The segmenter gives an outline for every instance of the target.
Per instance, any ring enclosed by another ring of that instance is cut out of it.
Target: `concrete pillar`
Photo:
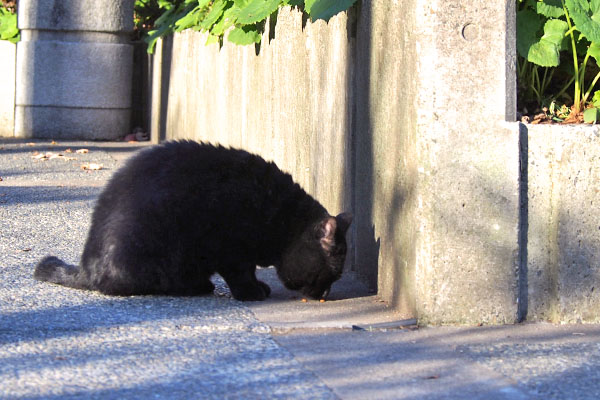
[[[475,4],[458,0],[418,1],[416,15],[420,31],[417,40],[418,73],[416,166],[417,186],[415,191],[417,228],[415,282],[418,315],[421,320],[437,323],[511,323],[522,319],[519,303],[527,293],[521,293],[520,276],[523,249],[519,244],[522,219],[520,213],[520,132],[516,117],[516,78],[515,1],[507,0]]]
[[[0,40],[0,65],[0,87],[2,91],[0,94],[0,137],[12,137],[14,128],[15,88],[15,66],[16,46],[11,42]]]
[[[376,280],[379,294],[405,315],[415,315],[423,323],[509,323],[519,320],[520,281],[519,274],[522,257],[519,246],[520,220],[519,127],[515,120],[516,105],[515,72],[515,16],[513,0],[477,4],[456,0],[409,0],[402,2],[365,0],[361,2],[357,41],[356,190],[357,268],[367,275],[378,265]]]
[[[15,136],[63,139],[114,139],[124,136],[130,130],[131,96],[131,81],[133,57],[133,47],[129,43],[129,34],[133,28],[133,0],[20,0],[18,11],[18,23],[21,30],[21,40],[17,46]]]

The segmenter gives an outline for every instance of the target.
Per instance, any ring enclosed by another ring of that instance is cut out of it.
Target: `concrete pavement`
[[[41,283],[32,279],[33,266],[42,256],[50,253],[77,264],[87,232],[92,208],[104,182],[130,154],[145,145],[122,143],[24,141],[4,140],[0,142],[0,331],[0,399],[27,399],[95,398],[100,399],[196,398],[417,399],[600,399],[600,326],[536,324],[493,327],[445,327],[417,328],[409,315],[398,315],[348,274],[334,286],[327,302],[303,301],[299,294],[285,290],[278,282],[272,269],[259,270],[259,276],[270,283],[274,292],[266,302],[241,303],[231,299],[223,281],[216,278],[216,295],[193,298],[178,298],[154,296],[113,297]],[[103,165],[99,170],[83,170],[82,165]]]

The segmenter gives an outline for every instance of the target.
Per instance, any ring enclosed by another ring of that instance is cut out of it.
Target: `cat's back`
[[[116,172],[104,191],[104,196],[109,198],[117,196],[127,201],[134,201],[138,204],[151,202],[155,203],[169,200],[183,201],[191,196],[198,199],[199,192],[204,199],[217,198],[221,201],[264,201],[266,196],[275,202],[277,197],[287,197],[290,193],[299,190],[290,175],[281,171],[274,163],[265,161],[262,157],[243,150],[190,141],[171,141],[143,150],[129,160],[123,168]],[[108,200],[114,204],[114,198]]]
[[[168,142],[142,150],[128,161],[125,166],[114,175],[112,181],[124,181],[128,186],[140,184],[146,187],[157,184],[161,186],[171,186],[180,182],[187,186],[194,183],[206,185],[215,180],[222,184],[230,180],[245,179],[256,179],[274,177],[280,175],[283,180],[291,180],[272,163],[266,161],[260,157],[243,150],[184,140]]]

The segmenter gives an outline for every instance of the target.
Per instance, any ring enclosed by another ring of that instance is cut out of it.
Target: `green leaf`
[[[595,108],[590,108],[586,109],[583,113],[584,122],[594,124],[598,121],[599,117],[600,111],[599,109],[594,107]]]
[[[175,23],[176,29],[175,27],[175,32],[179,32],[188,28],[192,27],[198,23],[198,18],[201,10],[198,6],[176,21]]]
[[[209,34],[207,40],[205,44],[207,46],[211,44],[219,43],[219,36],[214,36],[216,35]]]
[[[170,8],[166,11],[158,18],[157,18],[155,22],[155,26],[159,26],[165,24],[166,22],[172,18],[172,14],[174,14],[175,10],[174,6]]]
[[[279,6],[282,0],[252,0],[247,6],[242,9],[237,19],[237,23],[244,25],[254,24],[255,23],[263,20],[273,13]]]
[[[592,104],[596,107],[600,107],[600,90],[596,90],[594,93],[592,100]]]
[[[540,39],[537,32],[541,29],[543,22],[542,17],[533,11],[526,9],[527,10],[522,10],[517,13],[517,48],[518,52],[523,58],[527,59],[530,47]]]
[[[592,42],[600,41],[600,0],[592,0],[588,2],[588,0],[566,0],[565,3],[571,17],[577,29],[587,37]]]
[[[313,21],[320,19],[327,21],[333,16],[337,14],[342,11],[349,9],[357,0],[306,0],[305,3],[306,11],[310,16]]]
[[[588,49],[588,54],[594,58],[596,62],[596,63],[600,65],[600,43],[596,42],[593,42]]]
[[[544,0],[536,3],[536,9],[537,13],[549,18],[558,18],[564,15],[564,11],[561,0]]]
[[[200,25],[202,29],[210,30],[212,26],[216,23],[223,14],[223,11],[227,3],[225,0],[218,0],[214,2],[210,11],[203,20]]]
[[[20,39],[19,31],[17,27],[17,15],[13,14],[6,10],[0,8],[1,13],[0,16],[0,40],[7,40],[15,43]]]
[[[212,35],[220,36],[224,34],[226,30],[235,24],[240,11],[242,11],[238,7],[234,6],[234,7],[227,9],[223,14],[220,20],[215,24],[213,26],[210,31]]]
[[[234,0],[234,5],[240,9],[242,9],[248,6],[248,4],[253,0]]]
[[[171,1],[167,0],[157,0],[157,4],[158,4],[160,8],[171,9],[173,5]]]
[[[243,45],[247,45],[255,43],[259,43],[261,40],[261,34],[256,30],[256,26],[245,26],[241,27],[237,27],[230,32],[228,36],[228,40],[234,44]]]
[[[531,45],[528,51],[527,56],[528,61],[544,67],[554,67],[559,65],[560,61],[560,57],[559,53],[564,36],[568,28],[567,22],[556,19],[549,19],[544,26],[544,34],[539,41]]]

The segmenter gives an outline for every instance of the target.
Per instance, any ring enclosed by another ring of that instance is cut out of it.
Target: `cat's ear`
[[[345,212],[336,216],[335,218],[337,222],[337,229],[339,229],[343,236],[345,234],[352,222],[353,218],[353,217],[352,213],[346,212]]]
[[[335,232],[337,228],[337,222],[336,218],[332,217],[328,217],[323,219],[320,223],[318,231],[318,235],[320,242],[321,246],[326,252],[330,252],[333,247],[335,243]]]

